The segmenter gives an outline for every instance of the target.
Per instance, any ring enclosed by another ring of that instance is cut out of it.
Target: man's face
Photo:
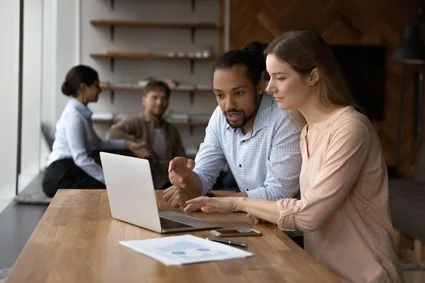
[[[246,67],[242,65],[235,65],[228,69],[216,69],[213,78],[213,87],[217,102],[224,114],[229,125],[233,128],[243,128],[251,118],[255,117],[258,106],[259,96],[262,92],[260,89],[256,90],[256,88],[248,77]]]
[[[162,116],[165,112],[168,107],[168,103],[169,99],[167,95],[163,90],[159,89],[155,89],[150,91],[143,96],[142,100],[142,104],[144,107],[145,111],[154,116]]]

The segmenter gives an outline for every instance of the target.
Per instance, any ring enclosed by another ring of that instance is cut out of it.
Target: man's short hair
[[[168,84],[160,80],[150,80],[145,87],[144,95],[148,94],[149,92],[158,90],[163,91],[166,95],[168,97],[170,96],[171,90]]]

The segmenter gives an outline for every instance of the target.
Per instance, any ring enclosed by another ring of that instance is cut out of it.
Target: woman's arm
[[[301,200],[291,199],[283,199],[276,202],[280,208],[280,217],[278,221],[279,228],[284,229],[298,229],[302,231],[314,231],[320,229],[348,198],[359,179],[361,172],[365,167],[370,148],[370,133],[368,127],[362,122],[354,118],[354,123],[343,123],[337,127],[331,138],[325,157],[316,172],[311,172],[308,174],[316,174],[312,185],[304,190]]]
[[[183,211],[188,212],[196,211],[201,209],[205,212],[210,212],[228,213],[238,211],[242,211],[246,212],[255,217],[268,221],[272,223],[277,223],[279,218],[279,208],[275,201],[271,201],[247,198],[248,197],[215,197],[211,198],[209,197],[203,196],[188,201],[186,202],[187,206]]]
[[[265,220],[272,223],[277,224],[280,216],[280,209],[276,202],[277,201],[271,201],[255,199],[244,197],[239,197],[237,201],[236,211],[241,211],[246,212],[253,216],[257,217],[257,218]]]

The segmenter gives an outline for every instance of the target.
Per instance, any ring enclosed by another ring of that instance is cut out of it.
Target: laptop
[[[185,215],[186,214],[174,211],[158,211],[157,205],[149,161],[145,159],[138,158],[104,152],[100,152],[100,157],[104,173],[112,217],[116,219],[160,233],[166,233],[197,230],[210,229],[219,227],[218,225]]]

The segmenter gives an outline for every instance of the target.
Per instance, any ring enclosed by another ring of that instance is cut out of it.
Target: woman
[[[91,117],[92,113],[87,106],[88,103],[97,102],[101,89],[99,85],[99,80],[98,73],[93,69],[87,66],[79,65],[72,68],[67,74],[61,89],[64,95],[71,97],[63,112],[56,126],[55,138],[52,150],[48,160],[48,167],[43,182],[43,190],[48,197],[53,197],[59,188],[70,188],[93,189],[105,188],[105,184],[102,167],[92,158],[92,152],[97,149],[104,150],[108,149],[112,150],[127,149],[133,152],[137,156],[146,158],[149,154],[142,144],[138,144],[130,141],[118,140],[102,140],[96,134],[92,126]]]
[[[349,92],[343,77],[329,47],[318,33],[307,30],[298,30],[288,32],[272,41],[266,50],[267,58],[267,70],[270,76],[267,92],[273,94],[281,109],[293,109],[293,119],[304,126],[301,135],[300,144],[303,161],[300,177],[300,187],[301,199],[282,199],[276,202],[257,200],[249,198],[215,198],[201,197],[188,201],[185,210],[190,211],[201,208],[204,212],[220,212],[245,211],[252,217],[276,223],[281,230],[300,230],[304,232],[304,246],[308,252],[344,282],[403,282],[402,275],[398,264],[388,206],[388,184],[387,171],[379,140],[369,120],[355,109],[355,104]]]

